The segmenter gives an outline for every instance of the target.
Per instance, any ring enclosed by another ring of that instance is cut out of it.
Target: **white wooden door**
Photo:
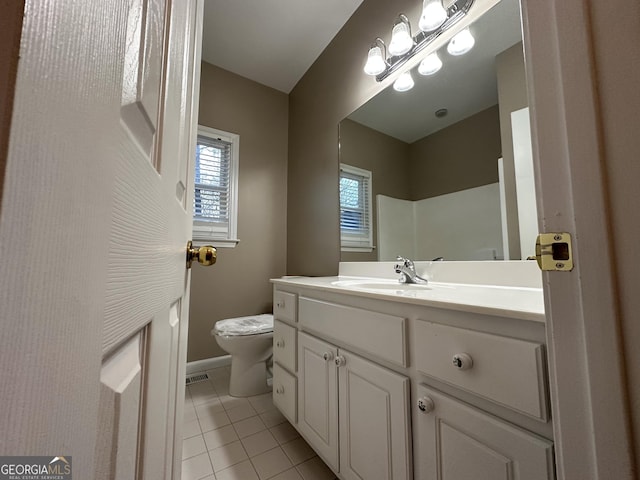
[[[418,385],[418,398],[429,398],[433,403],[433,410],[422,412],[415,408],[416,424],[418,429],[419,473],[420,480],[549,480],[555,479],[553,448],[552,442],[518,428],[423,385]]]
[[[337,347],[304,333],[298,333],[298,400],[299,404],[298,427],[327,464],[336,471],[338,470],[338,390],[337,371],[334,360],[337,355]]]
[[[173,441],[180,434],[188,311],[189,274],[185,269],[185,247],[191,231],[190,176],[194,90],[199,74],[199,36],[197,0],[106,0],[98,2],[46,2],[27,0],[0,223],[0,310],[2,319],[1,384],[0,450],[3,454],[72,456],[73,478],[99,479],[180,478],[180,444]]]
[[[339,392],[340,471],[344,479],[349,480],[373,479],[386,480],[412,480],[410,396],[409,389],[409,379],[341,349],[339,353],[341,365],[338,369]]]

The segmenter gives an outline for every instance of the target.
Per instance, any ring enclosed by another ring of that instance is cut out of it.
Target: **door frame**
[[[599,32],[594,31],[589,0],[521,0],[525,48],[525,61],[530,100],[539,228],[541,232],[568,232],[572,234],[575,269],[571,272],[543,272],[551,400],[554,422],[554,437],[558,479],[632,479],[634,475],[632,441],[625,375],[617,287],[610,229],[610,216],[603,159],[604,150],[593,42]]]

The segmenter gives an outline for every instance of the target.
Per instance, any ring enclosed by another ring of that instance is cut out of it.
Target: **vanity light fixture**
[[[455,56],[463,55],[472,49],[475,43],[475,40],[470,31],[469,28],[465,28],[451,39],[447,47],[448,53]]]
[[[401,13],[395,21],[392,30],[392,37],[387,49],[388,57],[384,58],[384,44],[381,39],[376,39],[375,43],[370,47],[365,69],[365,73],[376,77],[377,82],[381,82],[390,75],[400,70],[407,61],[422,51],[434,40],[464,17],[473,5],[474,0],[453,0],[447,8],[443,7],[443,0],[423,0],[423,8],[419,24],[420,30],[413,38],[408,18]],[[385,68],[380,72],[383,62]]]
[[[419,22],[419,28],[424,32],[430,32],[435,30],[443,24],[447,20],[448,16],[447,10],[442,6],[442,0],[424,0],[422,13]]]
[[[389,54],[393,56],[399,56],[408,53],[415,44],[411,35],[411,27],[408,18],[401,13],[397,18],[392,29],[392,35],[389,47]]]
[[[364,67],[364,72],[369,75],[378,75],[383,72],[388,67],[385,59],[386,55],[386,50],[384,42],[380,38],[376,38],[375,42],[370,47],[366,63]]]
[[[396,80],[393,85],[394,90],[401,92],[405,92],[412,89],[414,86],[414,81],[409,71],[408,71],[401,74]]]
[[[418,74],[425,76],[432,75],[438,72],[442,67],[442,63],[436,51],[423,59],[419,65],[418,70]]]

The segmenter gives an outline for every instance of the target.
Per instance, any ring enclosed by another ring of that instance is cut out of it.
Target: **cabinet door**
[[[553,444],[549,441],[485,413],[423,385],[418,385],[418,401],[422,400],[427,409],[423,412],[416,408],[416,425],[419,431],[419,440],[420,464],[417,478],[421,480],[548,480],[554,479],[553,454]]]
[[[337,348],[316,338],[303,333],[299,333],[298,340],[298,385],[299,419],[298,428],[312,446],[331,468],[338,471],[338,394],[337,371],[334,361],[337,354]]]
[[[408,480],[412,478],[409,380],[405,377],[341,349],[338,359],[340,430],[340,472],[344,479]]]

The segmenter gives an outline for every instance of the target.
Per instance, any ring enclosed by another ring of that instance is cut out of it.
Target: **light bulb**
[[[367,61],[364,67],[364,72],[368,75],[377,75],[383,72],[386,68],[386,64],[383,55],[381,47],[377,45],[373,45],[369,50],[368,54]]]
[[[454,36],[450,41],[447,47],[447,50],[450,54],[455,56],[464,54],[471,50],[475,43],[475,40],[468,28],[466,28]]]
[[[434,52],[421,61],[418,68],[418,73],[422,75],[432,75],[436,73],[440,70],[442,66],[442,62],[439,58],[436,52]]]
[[[435,30],[443,24],[448,19],[447,11],[442,4],[442,0],[424,0],[422,13],[419,22],[419,27],[422,31],[427,32]]]
[[[392,30],[392,35],[388,50],[390,55],[397,56],[402,55],[410,51],[413,46],[413,40],[411,36],[410,28],[408,20],[404,16],[400,16],[396,21]]]
[[[399,92],[404,92],[412,89],[414,85],[414,81],[410,73],[411,72],[405,72],[399,76],[394,83],[393,86],[394,89]]]

